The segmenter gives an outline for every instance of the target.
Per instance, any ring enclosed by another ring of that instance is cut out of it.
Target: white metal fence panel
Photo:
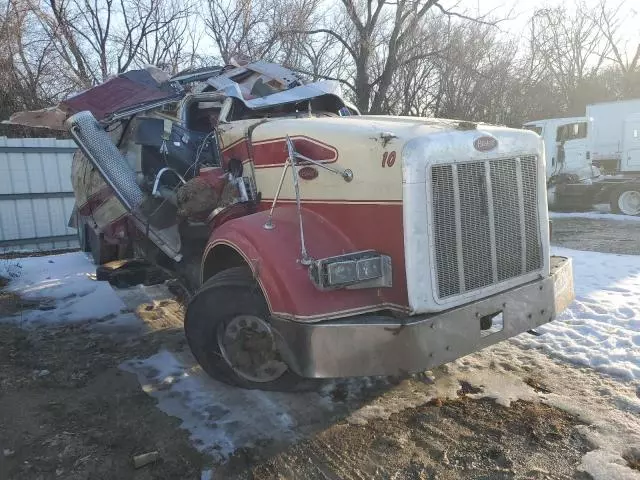
[[[71,167],[73,154],[77,148],[72,140],[59,140],[51,138],[12,138],[0,137],[0,251],[37,250],[54,250],[78,247],[75,230],[67,226],[74,204],[74,198],[71,181]]]

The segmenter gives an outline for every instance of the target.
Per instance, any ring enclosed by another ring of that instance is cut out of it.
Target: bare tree
[[[136,62],[144,49],[145,42],[151,41],[151,37],[175,33],[174,25],[185,20],[189,12],[189,6],[168,0],[28,0],[31,9],[36,15],[60,57],[64,62],[74,81],[81,88],[105,81],[110,75],[117,74],[127,70]]]
[[[55,98],[66,87],[58,79],[59,64],[52,51],[52,46],[51,42],[39,27],[38,23],[25,3],[12,0],[0,4],[2,11],[0,18],[0,46],[1,50],[0,59],[0,76],[3,86],[3,110],[10,104],[14,109],[33,108],[40,108]]]
[[[190,18],[195,14],[194,9],[191,5],[183,3],[181,7],[181,15],[177,15],[173,6],[171,11],[164,8],[154,9],[151,13],[151,33],[143,38],[139,51],[134,63],[141,66],[145,64],[155,65],[174,74],[183,69],[194,67],[198,62],[197,51],[201,45],[202,33]]]
[[[228,63],[232,57],[240,55],[252,58],[262,58],[267,54],[276,40],[276,36],[269,28],[269,18],[274,5],[270,0],[253,2],[252,0],[207,0],[208,10],[207,14],[204,18],[208,33],[216,43],[223,62]]]
[[[310,35],[329,35],[335,38],[342,46],[352,65],[352,77],[348,83],[354,94],[356,104],[362,112],[380,113],[384,112],[388,94],[398,70],[415,62],[420,62],[431,56],[438,54],[440,50],[440,44],[419,44],[410,40],[421,35],[423,23],[428,14],[435,10],[444,15],[470,20],[467,16],[446,9],[440,5],[439,0],[340,0],[339,9],[335,14],[331,13],[333,19],[326,27],[307,30],[290,29],[287,33],[304,33]],[[473,21],[485,22],[484,18],[478,18]]]
[[[438,116],[504,124],[512,121],[509,115],[512,105],[519,100],[511,95],[514,79],[512,74],[517,46],[514,42],[499,39],[495,29],[482,24],[466,22],[452,25],[450,29],[448,48],[438,61],[439,90],[436,105]]]
[[[204,19],[208,33],[215,42],[223,62],[228,63],[232,57],[237,56],[253,59],[263,59],[277,62],[291,66],[300,66],[309,52],[302,49],[301,36],[290,36],[281,34],[286,28],[303,29],[310,24],[318,6],[320,0],[207,0],[208,9]]]
[[[575,8],[575,13],[571,15],[565,7],[561,7],[541,9],[536,11],[531,21],[531,29],[532,47],[538,59],[544,61],[544,67],[551,77],[555,87],[562,92],[567,109],[572,109],[571,100],[573,92],[577,89],[586,81],[597,74],[605,61],[610,48],[600,31],[599,22],[583,2],[577,2]]]
[[[285,35],[288,38],[297,40],[297,48],[299,51],[298,63],[289,62],[289,66],[310,77],[312,81],[318,81],[324,79],[330,79],[339,81],[348,76],[347,71],[347,66],[344,60],[346,51],[342,45],[332,36],[328,35],[318,36],[294,35]],[[349,82],[344,82],[345,85],[349,86]]]
[[[439,52],[409,63],[405,63],[398,68],[383,103],[383,111],[400,115],[425,116],[433,116],[437,108],[437,104],[441,98],[438,94],[440,81],[439,74],[440,60],[446,56],[449,49],[451,21],[438,15],[428,15],[422,23],[418,32],[406,40],[411,43],[406,48],[416,53],[422,51],[431,52],[434,44],[439,46]]]
[[[609,51],[607,57],[619,71],[621,75],[621,95],[629,97],[640,94],[640,60],[640,40],[636,44],[632,44],[624,39],[620,33],[620,29],[622,22],[621,14],[624,12],[624,7],[626,2],[622,1],[612,8],[607,7],[604,0],[601,0],[599,7],[595,17],[599,30],[606,40],[609,47]]]

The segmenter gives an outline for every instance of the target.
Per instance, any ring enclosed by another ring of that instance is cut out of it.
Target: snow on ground
[[[513,340],[524,347],[537,347],[551,355],[575,364],[588,366],[602,372],[627,380],[640,380],[640,256],[609,254],[553,248],[554,254],[570,257],[573,263],[576,301],[554,321],[537,329],[542,335],[538,337],[523,335]]]
[[[551,219],[558,218],[558,219],[565,218],[587,219],[606,220],[612,220],[632,222],[640,222],[640,216],[630,216],[619,214],[613,214],[606,211],[591,211],[589,212],[549,212],[549,216]]]
[[[479,367],[471,373],[459,371],[455,366],[449,371],[450,375],[428,376],[426,382],[406,383],[392,388],[386,379],[356,378],[323,382],[322,388],[315,391],[292,394],[239,389],[217,382],[206,375],[190,355],[164,351],[149,358],[131,360],[121,365],[122,369],[137,375],[144,391],[156,399],[161,410],[182,420],[181,428],[188,430],[193,443],[200,450],[210,455],[217,461],[223,461],[239,449],[257,446],[264,442],[285,444],[305,437],[327,422],[332,416],[356,425],[363,425],[379,419],[389,419],[392,414],[424,404],[435,398],[457,398],[461,378],[483,387],[485,392],[478,397],[489,396],[505,406],[518,399],[536,400],[539,396],[520,379],[506,372],[487,371]],[[348,410],[342,401],[336,403],[331,399],[337,388],[351,406]],[[372,391],[380,391],[381,387],[384,393],[366,401]]]
[[[99,282],[95,280],[95,266],[83,252],[74,252],[65,254],[37,257],[28,257],[12,260],[3,260],[0,264],[0,275],[11,279],[8,290],[18,293],[25,299],[47,299],[39,309],[24,311],[19,314],[0,321],[18,321],[24,326],[33,326],[48,323],[74,322],[99,319],[116,316],[126,311],[126,306],[107,282]]]
[[[554,248],[554,253],[572,258],[573,264],[576,301],[553,322],[537,329],[542,335],[538,337],[523,335],[513,340],[522,346],[540,348],[548,354],[573,363],[588,366],[602,372],[628,380],[640,380],[640,256],[609,254]],[[44,302],[45,308],[26,311],[3,321],[20,321],[22,325],[35,325],[52,322],[74,322],[92,319],[111,318],[115,323],[130,322],[131,313],[145,294],[148,301],[162,297],[166,292],[163,287],[157,292],[151,287],[136,287],[116,293],[107,282],[97,282],[94,278],[95,267],[86,255],[80,252],[40,257],[30,257],[0,262],[0,274],[12,278],[9,288],[28,299],[49,298],[52,302]],[[610,217],[610,214],[588,213],[592,216]]]
[[[553,323],[540,327],[541,337],[524,334],[513,341],[525,347],[537,347],[552,356],[633,381],[624,387],[569,367],[559,366],[533,348],[524,352],[508,342],[445,366],[445,375],[427,377],[428,383],[416,387],[415,382],[405,383],[370,401],[363,402],[348,412],[341,411],[331,399],[331,393],[338,383],[329,381],[321,391],[294,395],[268,392],[238,390],[210,379],[195,363],[191,355],[162,351],[147,359],[137,359],[125,363],[120,368],[136,374],[144,390],[158,400],[158,406],[166,413],[181,419],[183,428],[188,430],[195,445],[218,461],[226,459],[236,450],[268,443],[288,443],[311,434],[327,417],[344,418],[348,423],[363,424],[424,403],[433,398],[456,398],[460,379],[484,389],[477,397],[489,397],[506,406],[516,399],[545,402],[576,414],[586,422],[583,433],[592,441],[595,449],[584,457],[581,469],[589,472],[597,479],[636,478],[622,457],[628,446],[639,442],[638,429],[640,422],[630,420],[640,415],[640,402],[635,389],[640,389],[640,257],[577,251],[555,248],[553,253],[573,258],[577,300]],[[544,377],[558,379],[551,394],[537,393],[510,370],[546,372]],[[366,398],[371,386],[371,379],[352,379],[342,384],[350,398]],[[571,385],[578,374],[589,378],[591,383],[581,380],[580,385]]]
[[[640,380],[640,257],[554,248],[554,253],[570,257],[573,261],[576,301],[555,321],[539,328],[540,338],[524,334],[513,341],[525,347],[538,347],[553,356],[628,380]],[[147,302],[167,294],[163,287],[136,287],[116,293],[107,282],[94,281],[95,267],[86,255],[80,252],[40,257],[31,257],[0,262],[0,274],[12,278],[9,288],[28,299],[47,297],[52,299],[53,304],[45,303],[47,309],[26,311],[2,321],[17,321],[26,326],[53,322],[57,323],[109,318],[114,324],[132,323],[131,313],[144,297]],[[590,213],[601,218],[610,214]]]

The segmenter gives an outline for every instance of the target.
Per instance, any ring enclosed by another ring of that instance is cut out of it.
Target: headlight
[[[311,265],[309,271],[310,277],[314,284],[322,290],[340,288],[348,288],[352,289],[390,287],[392,286],[392,276],[391,257],[370,250],[316,260]]]

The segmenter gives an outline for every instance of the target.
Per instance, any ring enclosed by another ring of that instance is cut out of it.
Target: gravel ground
[[[636,255],[640,254],[640,222],[636,222],[613,220],[603,220],[576,218],[553,218],[552,244],[573,249],[610,253],[629,254]]]

